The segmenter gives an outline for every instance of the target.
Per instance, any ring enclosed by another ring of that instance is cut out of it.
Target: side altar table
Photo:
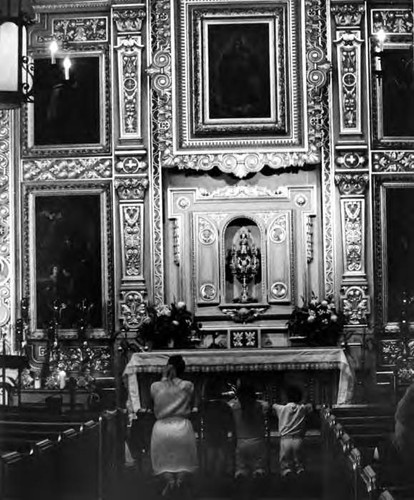
[[[338,385],[333,394],[336,400],[332,401],[313,401],[317,403],[344,404],[351,404],[354,385],[354,374],[343,349],[338,347],[317,348],[240,349],[224,350],[200,349],[176,351],[154,351],[133,353],[123,373],[126,378],[130,408],[135,412],[150,405],[149,388],[152,381],[159,379],[160,374],[168,359],[173,354],[181,354],[186,362],[186,378],[193,380],[196,385],[196,390],[200,391],[200,380],[212,375],[228,376],[230,380],[242,373],[251,373],[252,377],[261,373],[266,380],[273,381],[277,386],[278,376],[283,373],[287,382],[293,381],[296,373],[302,372],[307,381],[319,373]],[[267,399],[273,399],[267,394]]]

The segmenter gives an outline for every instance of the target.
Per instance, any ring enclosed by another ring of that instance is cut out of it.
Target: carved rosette
[[[0,110],[0,328],[10,321],[11,314],[10,293],[11,266],[10,235],[10,190],[9,178],[11,162],[11,125],[10,112],[6,110]],[[11,347],[13,344],[12,332],[9,332],[10,337],[6,339]]]
[[[407,151],[385,151],[381,152],[372,153],[372,167],[374,172],[383,173],[408,172],[414,172],[414,153]]]
[[[142,212],[143,208],[142,204],[128,204],[120,204],[121,218],[121,245],[123,254],[122,257],[122,276],[123,280],[133,280],[143,275],[142,264],[142,256],[143,252],[142,245]]]
[[[88,158],[53,159],[25,160],[22,163],[24,181],[56,181],[60,180],[99,179],[111,178],[112,174],[112,160],[109,158],[99,158],[92,157]]]
[[[365,152],[353,151],[337,151],[336,159],[335,162],[338,168],[341,169],[353,170],[354,169],[361,169],[365,168],[366,160],[367,160]]]
[[[370,299],[367,293],[368,289],[366,285],[356,286],[358,285],[351,285],[341,287],[341,299],[342,309],[348,321],[348,325],[365,325],[367,324],[370,311]]]
[[[136,332],[143,322],[147,317],[147,309],[143,294],[138,291],[121,291],[120,310],[120,318],[129,331]]]
[[[117,192],[118,196],[121,201],[126,201],[143,200],[145,196],[146,191],[149,185],[148,177],[141,177],[139,178],[119,178],[115,179],[115,188]]]
[[[128,156],[123,158],[116,162],[115,166],[115,170],[117,174],[122,174],[129,175],[140,174],[147,170],[148,166],[147,162],[134,156]]]

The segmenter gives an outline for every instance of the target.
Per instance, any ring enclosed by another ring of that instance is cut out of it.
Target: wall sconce
[[[24,102],[30,101],[31,97],[31,83],[33,75],[33,65],[29,64],[29,60],[27,56],[27,26],[33,22],[34,16],[31,0],[0,0],[0,109],[11,109],[18,108]]]

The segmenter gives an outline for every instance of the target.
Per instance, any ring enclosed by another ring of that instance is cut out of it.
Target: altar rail
[[[217,350],[204,349],[181,351],[155,351],[134,353],[124,371],[128,387],[130,409],[135,413],[141,408],[150,407],[149,388],[151,381],[158,379],[161,372],[171,354],[181,354],[186,362],[187,377],[196,383],[196,392],[202,393],[205,379],[213,374],[222,374],[232,381],[242,373],[261,374],[266,381],[271,381],[273,385],[278,382],[278,373],[289,373],[289,381],[293,380],[295,372],[306,372],[309,378],[317,373],[328,374],[328,379],[332,378],[339,372],[335,401],[315,401],[319,403],[327,403],[346,404],[351,402],[354,384],[354,375],[345,353],[342,348],[328,347],[326,348],[295,348],[261,349]]]

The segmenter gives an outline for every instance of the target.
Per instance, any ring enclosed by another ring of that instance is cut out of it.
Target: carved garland
[[[112,160],[109,158],[71,158],[69,159],[53,159],[31,160],[24,160],[22,163],[24,181],[46,181],[87,179],[88,180],[110,178],[112,174]]]
[[[407,151],[383,151],[385,152],[373,153],[372,156],[372,167],[374,172],[383,173],[408,172],[414,172],[414,153]]]

